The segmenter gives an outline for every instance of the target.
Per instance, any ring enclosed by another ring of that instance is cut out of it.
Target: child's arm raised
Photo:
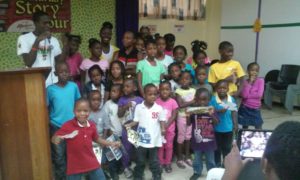
[[[219,113],[225,113],[227,110],[227,108],[225,108],[216,102],[216,100],[211,100],[209,104],[210,105],[214,108],[214,112]]]
[[[221,108],[223,109],[216,109],[216,112],[219,113],[224,113],[228,110],[225,108]]]
[[[128,109],[131,107],[131,102],[127,103],[126,105],[120,106],[119,105],[117,114],[119,118],[123,117]]]
[[[261,99],[263,95],[264,89],[264,80],[262,79],[256,79],[257,83],[255,84],[257,87],[258,91],[254,91],[252,90],[253,86],[253,82],[254,83],[253,81],[251,86],[251,81],[248,85],[248,83],[244,83],[243,88],[241,94],[242,97],[246,99],[250,98],[253,99]]]
[[[53,137],[52,135],[51,141],[52,143],[57,145],[60,144],[63,139],[61,136],[55,135]]]
[[[134,117],[133,121],[129,123],[124,125],[126,129],[129,129],[138,125],[139,121],[139,118],[141,117],[138,116],[139,112],[139,106],[137,106],[134,113]]]
[[[69,127],[68,123],[66,123],[59,129],[58,129],[52,137],[51,140],[52,143],[57,145],[62,142],[61,141],[65,139],[69,139],[73,138],[78,135],[78,130],[72,129]]]
[[[217,117],[216,116],[214,107],[210,106],[208,110],[209,110],[209,114],[212,118],[213,125],[215,125],[219,123],[219,121]]]
[[[245,78],[245,76],[243,76],[237,79],[238,88],[237,91],[232,94],[232,96],[237,97],[241,94],[244,82]]]
[[[235,74],[236,73],[232,73],[232,74],[224,79],[225,80],[231,83],[236,83],[237,78]]]
[[[126,129],[129,129],[138,125],[138,122],[134,121],[130,123],[124,125]]]
[[[184,100],[179,96],[181,95],[176,94],[176,100],[180,108],[185,108],[194,104],[195,100],[194,99],[190,101],[186,102],[184,102]]]
[[[97,140],[95,142],[101,145],[102,146],[106,146],[104,147],[110,146],[119,148],[121,145],[121,143],[119,141],[115,142],[106,141],[106,140],[99,136]]]

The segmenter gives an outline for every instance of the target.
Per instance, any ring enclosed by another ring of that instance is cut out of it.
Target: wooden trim
[[[29,137],[27,120],[27,112],[26,101],[24,100],[25,94],[25,88],[24,77],[21,75],[2,75],[1,78],[0,94],[1,98],[0,113],[0,142],[1,146],[0,151],[1,171],[1,175],[3,180],[8,179],[23,179],[25,177],[33,180],[32,171],[31,155],[29,147]]]
[[[25,74],[40,73],[49,75],[48,74],[50,73],[51,69],[51,67],[40,67],[36,68],[26,68],[16,69],[12,69],[8,70],[0,71],[0,75],[5,74],[14,74],[12,75],[21,74]]]
[[[34,74],[29,74],[25,76],[25,85],[26,103],[27,109],[33,109],[30,111],[28,111],[28,124],[30,125],[28,128],[29,132],[30,148],[32,157],[31,158],[32,165],[33,171],[33,176],[35,180],[43,179],[47,180],[47,177],[51,177],[51,162],[49,157],[50,153],[51,155],[49,146],[50,142],[49,133],[49,125],[48,113],[46,105],[45,83],[39,83],[44,81],[44,79],[40,73],[36,73]]]

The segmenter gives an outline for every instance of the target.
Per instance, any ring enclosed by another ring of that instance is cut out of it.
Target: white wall
[[[260,35],[258,61],[261,67],[261,76],[264,76],[269,70],[276,69],[280,69],[281,64],[300,64],[300,26],[295,27],[288,27],[266,28],[262,28]],[[300,23],[300,0],[290,0],[286,1],[278,0],[262,0],[261,21],[263,25],[272,24]],[[234,0],[222,0],[222,18],[221,22],[222,26],[236,26],[253,25],[257,16],[258,6],[258,0],[242,0],[238,1]],[[256,34],[250,29],[221,29],[221,40],[227,40],[233,43],[235,47],[235,59],[240,61],[244,68],[246,68],[247,64],[254,61],[255,55],[255,44]]]

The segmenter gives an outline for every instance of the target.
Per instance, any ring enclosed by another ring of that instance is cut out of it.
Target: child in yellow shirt
[[[219,48],[219,52],[221,57],[219,61],[210,67],[209,75],[208,76],[208,82],[212,84],[213,87],[219,80],[223,80],[224,79],[228,81],[229,83],[229,92],[227,92],[231,95],[236,96],[239,94],[240,89],[239,87],[243,86],[240,84],[238,88],[237,83],[238,84],[243,82],[241,81],[245,75],[245,73],[241,65],[238,61],[232,59],[234,50],[233,46],[230,42],[226,41],[224,41],[220,43]]]

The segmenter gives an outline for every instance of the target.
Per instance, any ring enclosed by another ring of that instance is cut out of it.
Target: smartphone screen
[[[241,130],[239,133],[239,137],[238,142],[240,150],[240,155],[245,158],[260,158],[262,157],[268,140],[272,133],[272,131],[260,130]]]

